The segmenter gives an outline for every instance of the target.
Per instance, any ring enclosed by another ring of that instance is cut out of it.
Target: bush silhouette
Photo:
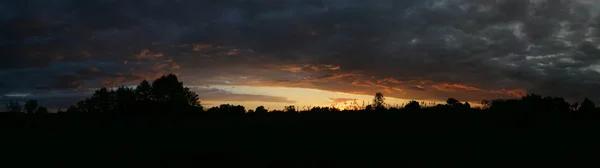
[[[408,110],[409,110],[413,111],[421,109],[421,104],[420,106],[419,102],[415,101],[410,101],[410,102],[406,104],[404,108]]]

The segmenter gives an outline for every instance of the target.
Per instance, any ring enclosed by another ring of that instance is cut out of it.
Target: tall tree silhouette
[[[90,102],[85,105],[90,106],[91,111],[89,112],[101,112],[105,113],[110,112],[114,109],[114,92],[109,92],[107,88],[100,88],[102,89],[96,91],[92,96],[90,99]]]
[[[134,108],[136,104],[136,97],[135,93],[133,89],[122,86],[120,86],[115,92],[114,94],[115,98],[115,105],[116,111],[121,113],[126,112],[132,112],[135,110]]]
[[[375,110],[381,110],[385,109],[385,99],[384,95],[380,92],[377,92],[374,97],[372,105],[373,108],[375,108]]]
[[[149,112],[155,110],[157,110],[152,107],[155,106],[152,102],[153,101],[152,88],[151,84],[148,81],[144,80],[135,88],[134,92],[136,103],[136,109],[139,110],[137,113],[142,113],[139,111]]]
[[[580,112],[591,112],[595,110],[596,108],[596,106],[594,102],[587,98],[585,98],[581,104],[578,110]]]
[[[148,102],[152,100],[152,87],[148,81],[144,80],[136,87],[135,92],[136,100],[144,102]]]
[[[39,107],[38,101],[36,100],[30,100],[26,102],[24,106],[26,113],[31,114],[36,112]]]
[[[158,103],[168,104],[173,107],[196,106],[200,106],[199,99],[197,94],[189,90],[189,88],[184,87],[183,83],[179,81],[177,77],[173,74],[166,75],[168,76],[163,76],[156,80],[152,84],[152,100]]]

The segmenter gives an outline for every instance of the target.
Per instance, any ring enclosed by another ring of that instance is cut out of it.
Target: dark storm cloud
[[[475,100],[492,97],[512,96],[516,89],[577,99],[588,95],[600,101],[592,89],[600,85],[600,48],[600,20],[597,1],[589,0],[379,0],[364,1],[344,0],[295,0],[291,1],[231,0],[209,1],[183,0],[135,0],[131,1],[109,0],[57,0],[53,1],[37,0],[9,1],[0,1],[0,75],[4,81],[0,93],[32,92],[39,88],[55,89],[90,88],[152,78],[162,73],[177,72],[187,81],[197,83],[215,81],[310,87],[328,90],[352,92],[386,90],[394,97],[424,99],[439,99],[453,95],[460,99]],[[336,71],[313,71],[312,66],[337,66]],[[288,69],[271,65],[310,65]],[[459,94],[453,91],[468,88],[474,93]],[[401,82],[377,82],[385,79],[393,79]],[[342,76],[338,74],[361,74]],[[95,67],[99,71],[88,71]]]

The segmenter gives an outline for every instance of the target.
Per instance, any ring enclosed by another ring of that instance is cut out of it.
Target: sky
[[[0,0],[0,99],[36,99],[49,108],[65,108],[88,96],[97,88],[136,84],[145,79],[152,80],[164,74],[176,73],[186,85],[199,94],[202,104],[210,106],[226,103],[246,105],[250,109],[262,104],[272,109],[280,109],[287,105],[306,106],[338,106],[343,103],[370,101],[376,92],[382,92],[392,104],[402,104],[409,100],[443,102],[449,97],[476,103],[484,99],[517,98],[529,93],[563,97],[573,102],[589,98],[600,101],[600,53],[600,1],[594,0],[314,0],[230,0],[208,1],[186,0],[19,0]]]

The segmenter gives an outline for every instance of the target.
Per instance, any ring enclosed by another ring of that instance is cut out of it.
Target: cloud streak
[[[284,97],[270,96],[266,95],[244,94],[233,93],[225,90],[213,88],[206,88],[202,87],[202,88],[197,87],[191,90],[199,94],[200,101],[222,101],[227,102],[225,101],[248,102],[255,102],[278,103],[282,103],[293,104],[298,102],[291,100]]]

